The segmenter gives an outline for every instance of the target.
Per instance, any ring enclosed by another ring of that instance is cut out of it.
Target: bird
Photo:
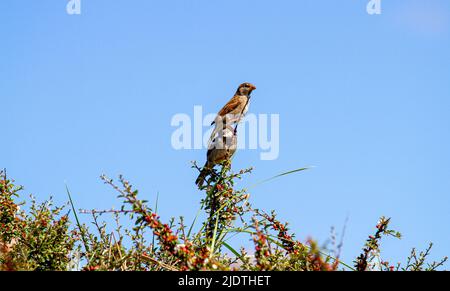
[[[203,186],[205,179],[214,167],[214,166],[223,162],[230,159],[236,151],[237,147],[237,134],[230,124],[225,127],[219,131],[219,135],[215,138],[213,140],[207,152],[207,160],[195,182],[200,189]]]
[[[221,128],[225,128],[227,124],[238,123],[247,112],[249,107],[250,99],[252,92],[257,88],[252,84],[247,82],[240,84],[234,95],[223,107],[217,114],[214,120],[211,125],[215,124],[215,128],[211,134],[210,143],[216,136],[218,132]]]

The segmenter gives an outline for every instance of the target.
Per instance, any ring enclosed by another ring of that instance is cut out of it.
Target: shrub
[[[123,203],[120,210],[82,210],[76,212],[69,190],[67,191],[75,222],[71,224],[67,207],[53,207],[51,200],[39,204],[32,198],[29,214],[25,213],[15,201],[23,187],[16,187],[3,170],[0,175],[0,270],[80,270],[93,271],[97,270],[174,271],[201,270],[245,270],[258,271],[262,270],[315,271],[355,270],[359,271],[374,270],[390,271],[435,270],[443,266],[447,258],[438,262],[426,263],[432,245],[418,255],[413,249],[404,267],[400,265],[393,266],[386,262],[377,262],[380,252],[379,243],[383,236],[401,237],[399,233],[388,228],[390,219],[381,217],[374,235],[369,237],[361,255],[356,258],[353,266],[339,259],[340,247],[332,254],[319,246],[314,240],[298,241],[290,231],[287,223],[279,221],[274,211],[269,213],[252,207],[249,194],[245,189],[235,190],[235,181],[250,173],[251,169],[243,170],[237,173],[231,172],[229,163],[225,162],[218,170],[213,170],[206,184],[201,190],[205,192],[205,197],[200,201],[201,209],[207,214],[206,219],[198,224],[200,229],[194,233],[197,218],[189,225],[185,224],[183,217],[165,223],[159,217],[156,209],[149,207],[147,201],[139,199],[137,191],[121,175],[117,183],[104,175],[100,178],[114,190]],[[254,244],[253,250],[235,249],[227,241],[238,234],[246,235]],[[78,214],[91,214],[95,232],[79,221]],[[99,220],[102,215],[112,215],[116,223],[113,231],[109,231],[108,224]],[[126,218],[132,222],[133,227],[125,229],[120,221]],[[301,171],[306,169],[299,169],[288,173]],[[200,169],[194,162],[193,168]]]

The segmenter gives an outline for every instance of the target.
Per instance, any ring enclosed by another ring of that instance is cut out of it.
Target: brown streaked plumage
[[[214,131],[212,133],[210,140],[211,141],[215,138],[218,132],[221,128],[225,128],[227,125],[235,123],[240,121],[245,114],[247,113],[250,101],[251,94],[256,88],[253,84],[249,83],[242,83],[238,88],[235,94],[225,105],[218,113],[215,119],[212,124],[216,124]]]
[[[218,113],[216,118],[223,118],[227,115],[234,115],[238,117],[242,114],[246,113],[248,109],[250,95],[251,95],[252,91],[256,89],[254,85],[250,83],[242,83],[238,88],[235,94],[225,105]],[[212,124],[216,123],[216,120],[212,123]]]
[[[230,159],[234,154],[237,148],[237,138],[235,130],[229,125],[219,131],[218,137],[214,138],[208,150],[207,155],[207,160],[198,177],[195,183],[196,183],[199,188],[203,186],[205,179],[210,173],[214,166],[220,163]]]

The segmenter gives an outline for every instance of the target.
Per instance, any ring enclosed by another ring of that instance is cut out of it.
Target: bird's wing
[[[240,105],[241,101],[239,98],[239,96],[235,96],[219,111],[218,115],[220,116],[224,116],[234,110]]]
[[[228,102],[218,113],[216,118],[219,117],[223,117],[228,114],[234,110],[240,105],[240,101],[239,97],[235,95],[235,96],[231,98]],[[215,120],[210,124],[212,125],[216,123],[216,120]]]

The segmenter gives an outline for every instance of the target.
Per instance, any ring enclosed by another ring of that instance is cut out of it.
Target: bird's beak
[[[251,84],[251,88],[252,92],[254,90],[256,90],[256,86],[252,85]]]

